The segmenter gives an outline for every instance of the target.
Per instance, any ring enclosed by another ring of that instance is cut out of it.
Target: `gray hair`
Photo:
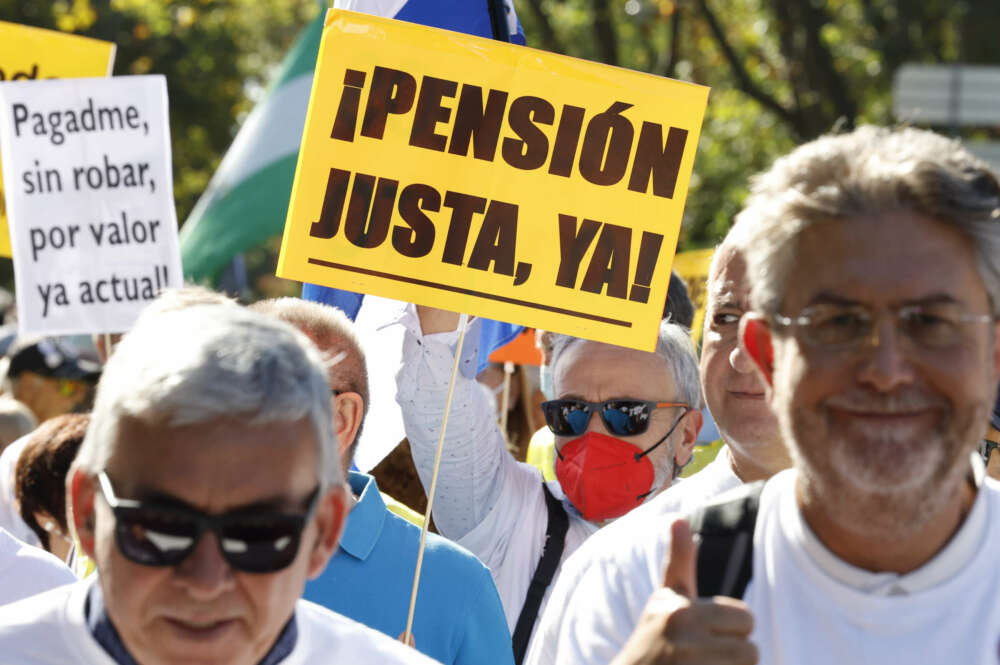
[[[952,225],[971,242],[994,316],[1000,314],[1000,184],[986,163],[972,156],[959,142],[928,131],[909,127],[896,129],[862,126],[847,134],[825,136],[800,147],[775,162],[771,169],[753,179],[749,198],[737,218],[737,224],[747,223],[753,234],[746,251],[754,308],[768,315],[780,310],[799,235],[812,224],[865,217],[875,220],[893,211],[907,211]]]
[[[352,460],[363,429],[364,420],[367,416],[370,400],[368,373],[363,349],[353,323],[341,309],[328,305],[293,297],[283,297],[259,301],[248,306],[250,310],[279,319],[291,325],[306,335],[319,349],[327,365],[327,372],[330,388],[334,390],[354,392],[361,396],[363,405],[362,420],[347,455]],[[346,352],[346,356],[338,357],[341,351]]]
[[[367,411],[369,400],[369,384],[364,352],[353,323],[342,310],[329,305],[293,297],[283,297],[255,302],[247,307],[251,310],[284,321],[302,332],[327,356],[330,388],[350,390],[362,396]],[[349,356],[337,362],[332,350],[345,346]]]
[[[200,285],[192,284],[186,284],[181,287],[163,289],[152,302],[143,309],[142,314],[151,316],[199,305],[239,305],[235,300],[224,294]]]
[[[663,320],[660,325],[655,353],[664,359],[669,367],[678,392],[678,399],[688,404],[694,409],[702,409],[702,394],[697,355],[693,342],[687,329],[679,324]],[[554,374],[560,359],[572,344],[583,340],[573,336],[551,333],[552,354],[549,365]]]
[[[304,335],[287,324],[233,305],[206,304],[142,315],[108,361],[99,385],[91,421],[75,464],[93,474],[104,469],[113,452],[120,418],[134,418],[146,423],[171,427],[210,423],[232,418],[251,424],[294,423],[308,417],[313,426],[318,447],[318,477],[323,487],[340,486],[343,480],[330,409],[328,386],[320,354]]]

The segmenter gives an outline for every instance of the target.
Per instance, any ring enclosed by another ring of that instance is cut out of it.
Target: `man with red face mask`
[[[697,359],[688,332],[675,324],[663,323],[655,354],[564,336],[556,337],[551,364],[556,398],[543,404],[546,420],[556,437],[556,481],[545,484],[536,468],[515,461],[507,451],[492,411],[472,377],[463,376],[456,385],[435,499],[434,520],[441,532],[473,552],[492,570],[514,639],[515,656],[519,663],[559,565],[601,524],[623,515],[669,486],[689,458],[702,421]],[[407,329],[397,398],[401,406],[415,464],[425,488],[429,486],[454,354],[458,314],[418,306],[403,319]],[[462,366],[474,364],[475,344],[465,345]],[[478,338],[474,329],[466,337],[467,342]]]
[[[546,665],[565,661],[580,665],[608,663],[617,651],[604,652],[579,637],[574,629],[581,616],[605,605],[608,590],[621,584],[615,572],[634,557],[649,533],[658,532],[670,514],[687,514],[704,503],[742,484],[763,480],[791,465],[776,419],[764,399],[765,385],[754,372],[751,359],[738,345],[739,318],[748,310],[751,286],[746,269],[745,247],[750,230],[747,224],[734,226],[715,252],[706,285],[706,310],[702,342],[700,371],[705,400],[725,444],[708,465],[591,538],[566,561],[543,616],[539,620],[525,664]],[[633,593],[652,596],[655,587]]]

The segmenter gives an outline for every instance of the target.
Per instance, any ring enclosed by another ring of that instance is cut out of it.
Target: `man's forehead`
[[[249,504],[283,502],[299,498],[316,485],[316,445],[311,423],[305,419],[296,422],[255,424],[225,420],[196,425],[173,426],[147,423],[127,417],[119,426],[117,441],[107,465],[108,474],[115,483],[115,489],[132,498],[151,498],[174,499],[204,510],[226,510]]]
[[[720,248],[725,254],[719,259],[713,272],[710,276],[707,286],[709,304],[716,305],[729,303],[735,305],[745,305],[749,297],[750,287],[747,275],[745,259],[741,253],[731,248],[726,249]]]
[[[988,297],[982,278],[976,267],[974,246],[968,238],[954,226],[914,212],[902,210],[873,215],[852,217],[809,225],[799,234],[784,292],[784,306],[799,307],[833,298],[867,305],[892,307],[948,299],[975,308]]]
[[[640,397],[652,389],[658,396],[661,386],[672,385],[672,372],[666,360],[658,354],[589,340],[580,340],[571,344],[564,352],[555,370],[555,379],[561,392],[587,387],[599,387],[600,395],[589,395],[589,397]],[[575,385],[581,381],[586,385]]]
[[[749,286],[745,280],[729,280],[717,280],[710,285],[708,290],[709,296],[713,302],[726,302],[741,303],[745,301],[749,294]]]

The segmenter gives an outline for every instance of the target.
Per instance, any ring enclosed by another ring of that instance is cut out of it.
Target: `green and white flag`
[[[262,101],[257,104],[241,128],[208,186],[181,230],[180,245],[185,277],[195,281],[212,281],[236,254],[258,245],[281,233],[285,221],[323,26],[325,11],[305,29],[283,61],[279,74]]]

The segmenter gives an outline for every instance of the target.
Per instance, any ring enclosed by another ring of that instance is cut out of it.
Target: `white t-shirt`
[[[31,545],[41,544],[36,535],[21,517],[15,503],[15,479],[16,465],[21,453],[28,442],[28,434],[13,442],[0,453],[0,528],[5,529],[17,538]]]
[[[908,665],[996,665],[1000,660],[1000,567],[996,556],[1000,548],[1000,484],[988,479],[982,482],[969,514],[947,545],[923,567],[906,575],[870,573],[848,565],[824,548],[805,523],[795,498],[795,470],[776,474],[763,491],[754,536],[753,576],[743,596],[756,620],[751,638],[760,651],[760,665],[880,665],[896,661]],[[624,548],[621,556],[592,567],[583,583],[591,590],[585,607],[581,602],[570,609],[560,631],[557,664],[607,663],[619,652],[635,626],[652,588],[660,583],[664,557],[669,548],[670,519],[665,519],[662,528]],[[601,584],[592,577],[607,576]]]
[[[93,637],[85,622],[84,607],[89,589],[96,579],[94,575],[73,585],[58,589],[0,608],[0,662],[21,665],[117,665]],[[436,662],[380,633],[305,600],[298,600],[295,611],[298,636],[293,650],[280,665],[303,665],[319,663],[361,663],[429,665]]]
[[[41,593],[50,589],[75,582],[76,578],[70,569],[56,557],[35,546],[19,541],[4,529],[0,527],[0,605],[5,605]]]
[[[434,521],[441,533],[475,554],[491,571],[504,608],[509,628],[513,633],[530,583],[544,548],[548,518],[540,472],[532,466],[517,462],[508,451],[487,395],[473,378],[460,373],[457,380],[447,429],[434,504]],[[425,488],[429,487],[454,356],[452,345],[458,336],[455,332],[423,336],[415,310],[410,305],[400,321],[406,326],[403,355],[406,359],[397,375],[398,398],[416,469]],[[557,482],[547,483],[554,496],[562,500],[570,519],[562,562],[598,528],[583,519],[571,504],[565,500]],[[466,335],[462,363],[475,363],[478,334],[474,327]]]
[[[600,530],[584,543],[563,565],[559,578],[552,590],[549,604],[539,620],[526,658],[526,665],[549,665],[555,662],[559,651],[559,638],[565,618],[577,607],[593,608],[594,583],[604,583],[604,575],[587,576],[592,567],[602,568],[606,561],[616,559],[631,543],[648,538],[650,534],[667,528],[667,516],[675,514],[688,514],[703,503],[726,491],[742,484],[732,468],[727,450],[724,446],[712,462],[690,478],[679,481],[655,498]],[[642,601],[643,606],[655,589],[651,586],[647,595]]]

